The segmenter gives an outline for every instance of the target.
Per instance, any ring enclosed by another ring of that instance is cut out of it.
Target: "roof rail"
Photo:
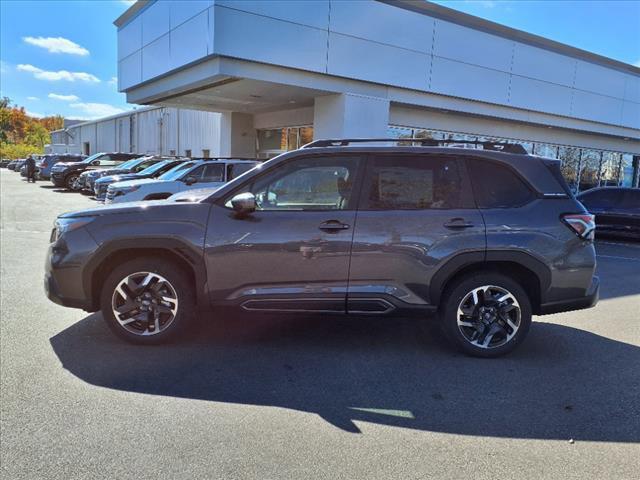
[[[370,143],[385,142],[418,144],[421,146],[434,146],[432,147],[460,144],[482,146],[483,150],[488,150],[519,154],[529,154],[522,145],[517,143],[497,142],[492,142],[468,140],[451,140],[453,139],[442,140],[427,138],[357,138],[355,139],[328,139],[316,140],[303,146],[302,148],[311,148],[326,147],[347,146],[356,143]]]

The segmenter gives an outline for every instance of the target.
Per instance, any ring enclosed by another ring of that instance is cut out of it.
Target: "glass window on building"
[[[308,143],[313,142],[313,127],[309,126],[304,126],[300,127],[290,127],[274,129],[259,129],[257,132],[257,144],[258,158],[271,158],[287,151],[295,150]]]
[[[599,186],[601,161],[602,151],[583,149],[581,159],[581,169],[579,173],[579,191],[582,191]]]
[[[258,150],[261,151],[280,150],[282,151],[286,150],[287,140],[286,133],[286,129],[281,128],[279,129],[270,129],[258,130],[257,141],[258,139]]]
[[[300,147],[313,141],[313,127],[299,127],[299,129]]]
[[[602,161],[600,173],[600,179],[599,186],[619,186],[620,169],[621,155],[613,152],[602,152]]]
[[[558,146],[556,145],[541,143],[536,143],[534,146],[534,154],[540,156],[548,158],[557,159],[558,157]]]
[[[624,187],[630,187],[634,186],[634,179],[633,156],[630,154],[622,154],[621,157],[620,182],[620,185]]]
[[[560,146],[558,150],[558,158],[561,162],[561,171],[570,188],[573,192],[577,192],[578,182],[578,174],[580,167],[580,157],[581,153],[579,148],[575,147]]]

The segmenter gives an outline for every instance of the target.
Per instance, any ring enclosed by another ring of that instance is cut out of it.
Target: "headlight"
[[[79,217],[77,218],[58,218],[54,223],[54,228],[51,236],[50,241],[53,242],[60,238],[64,234],[72,231],[84,226],[93,221],[95,217]]]

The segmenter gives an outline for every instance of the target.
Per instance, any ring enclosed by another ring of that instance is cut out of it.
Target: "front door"
[[[247,310],[345,312],[350,252],[355,222],[356,187],[362,162],[357,155],[331,156],[311,155],[293,159],[248,180],[220,204],[212,206],[205,247],[209,289],[212,302],[238,304]],[[231,208],[230,199],[236,194],[249,191],[256,196],[257,211],[240,219]]]
[[[483,218],[474,203],[470,184],[462,160],[453,155],[411,154],[370,155],[364,178],[353,243],[348,298],[348,312],[386,313],[397,308],[433,308],[433,299],[429,297],[434,274],[448,261],[462,252],[467,260],[483,261],[486,242]]]

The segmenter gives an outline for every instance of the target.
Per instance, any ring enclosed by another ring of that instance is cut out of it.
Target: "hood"
[[[103,205],[88,209],[77,211],[69,212],[59,215],[59,218],[71,218],[94,217],[117,214],[125,214],[134,213],[156,208],[166,207],[169,204],[164,200],[154,200],[152,201],[146,201],[119,203],[115,204]]]
[[[141,179],[119,182],[113,185],[114,188],[124,188],[141,185],[154,182],[170,182],[166,180],[161,180],[150,178],[146,179]]]
[[[96,180],[96,183],[104,184],[105,183],[109,183],[124,182],[124,181],[140,179],[151,178],[151,177],[147,175],[143,175],[132,173],[118,173],[120,174],[109,173],[108,175],[100,178]]]
[[[55,164],[54,164],[52,168],[55,169],[60,170],[68,168],[74,167],[78,169],[83,169],[87,167],[87,165],[82,162],[59,162]]]
[[[81,162],[59,162],[55,164],[54,167],[58,167],[61,168],[76,165],[81,164]]]
[[[221,187],[211,187],[209,188],[193,189],[180,192],[170,196],[166,201],[168,202],[189,203],[194,203],[199,202],[210,196],[210,195]]]

